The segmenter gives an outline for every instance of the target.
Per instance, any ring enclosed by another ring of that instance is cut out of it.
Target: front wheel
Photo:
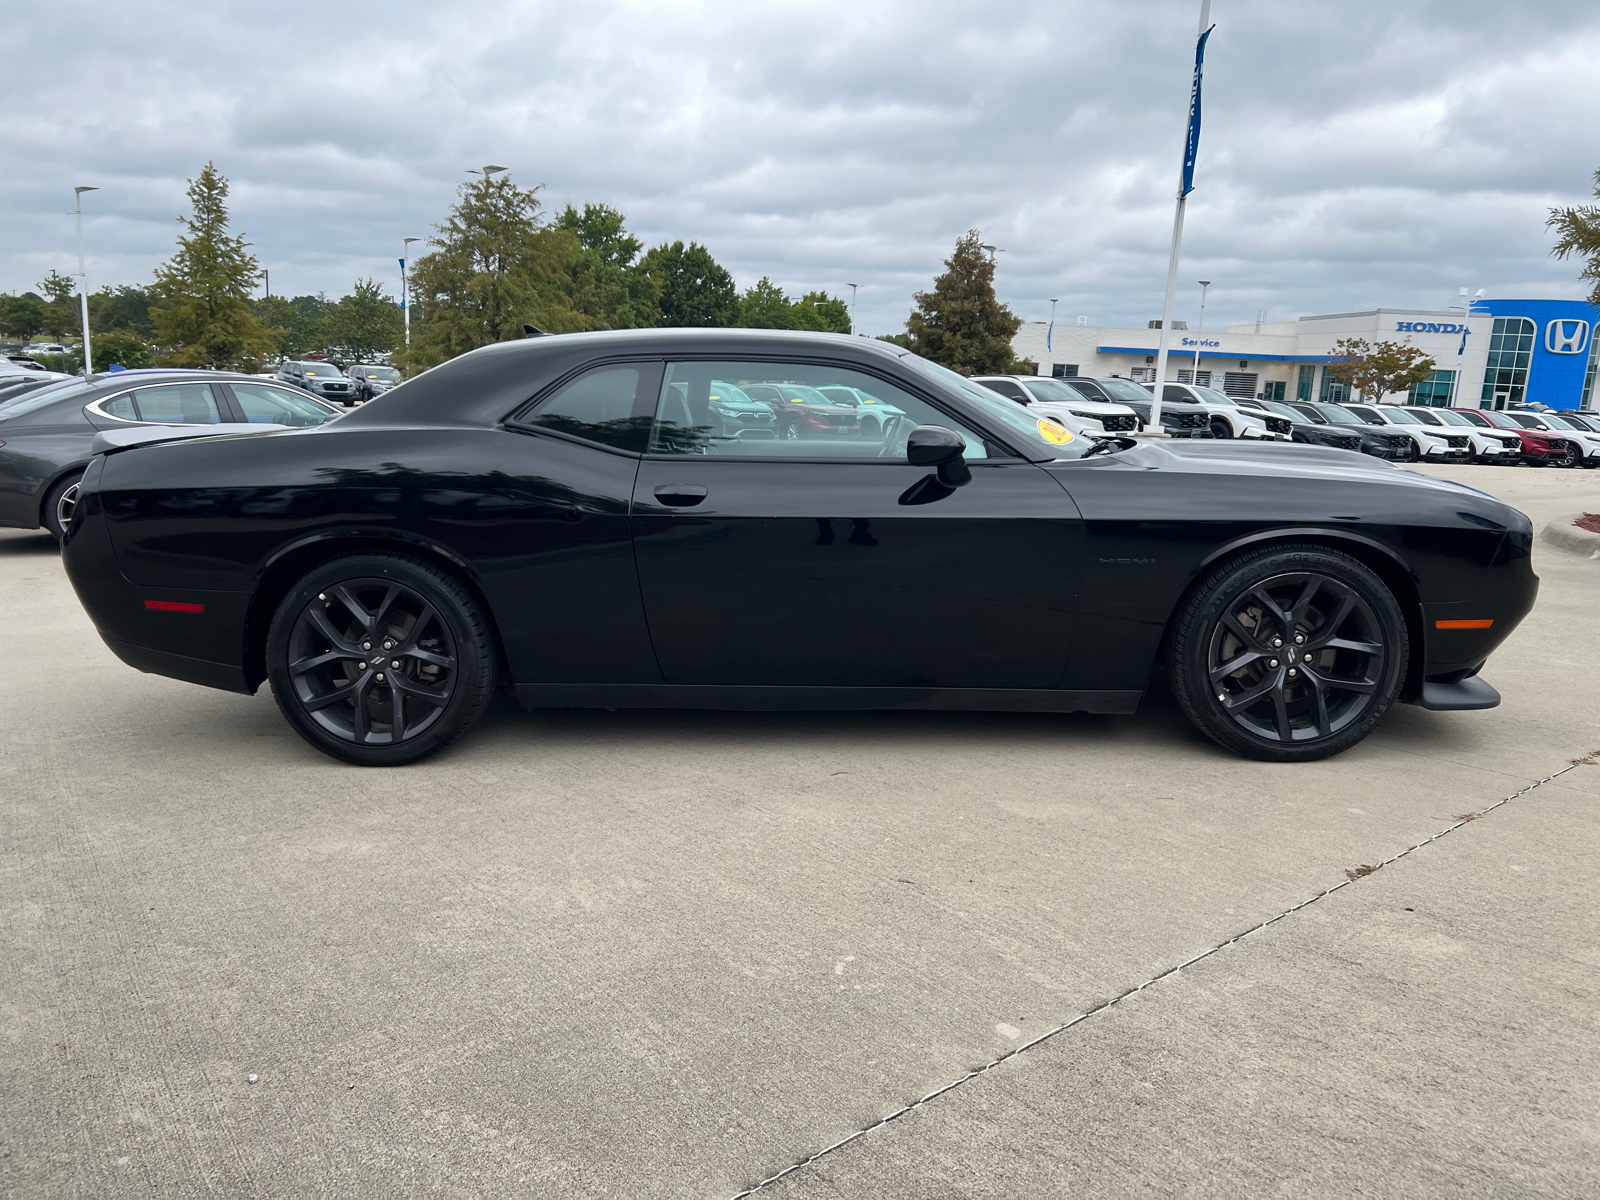
[[[1579,448],[1569,443],[1568,447],[1564,454],[1554,464],[1563,468],[1576,468],[1582,460],[1582,454]]]
[[[1216,417],[1210,421],[1210,430],[1214,439],[1231,439],[1234,435],[1233,428],[1224,418]]]
[[[781,435],[784,440],[791,441],[797,441],[801,439],[801,430],[798,422],[786,422],[782,429]]]
[[[1213,569],[1177,615],[1169,660],[1171,687],[1186,715],[1210,739],[1245,756],[1272,762],[1308,761],[1332,756],[1359,742],[1379,725],[1399,693],[1409,652],[1405,619],[1391,591],[1367,566],[1338,551],[1303,544],[1264,548],[1246,553]]]
[[[401,554],[365,553],[339,557],[303,577],[280,603],[267,634],[267,667],[272,690],[281,711],[302,737],[329,756],[362,765],[387,766],[412,762],[443,748],[467,730],[486,708],[494,691],[496,659],[486,618],[460,581],[427,561]]]

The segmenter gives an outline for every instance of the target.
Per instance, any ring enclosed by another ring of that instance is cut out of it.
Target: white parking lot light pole
[[[403,242],[403,256],[399,259],[402,272],[402,305],[404,324],[404,343],[408,348],[410,344],[410,327],[408,269],[409,247],[411,243],[422,239],[415,237],[404,237]]]
[[[1176,205],[1159,341],[1149,427],[1161,431],[1161,410],[1168,355],[1187,194],[1193,189],[1193,177],[1200,128],[1203,51],[1210,32],[1209,19],[1210,0],[1201,0],[1191,97]]]
[[[852,297],[850,307],[850,314],[851,334],[855,336],[856,330],[856,299],[858,287],[858,283],[849,283],[847,284],[852,290]]]
[[[1202,288],[1202,296],[1200,305],[1194,361],[1194,367],[1191,380],[1192,386],[1198,386],[1199,362],[1201,354],[1201,347],[1199,343],[1204,340],[1197,335],[1203,333],[1207,291],[1212,281],[1199,280],[1198,282]]]
[[[82,225],[81,197],[83,193],[100,189],[90,186],[79,186],[74,188],[78,252],[80,266],[79,275],[83,346],[84,374],[86,379],[92,372],[92,361],[90,337],[89,314],[87,304],[87,280]]]
[[[1463,311],[1463,327],[1457,355],[1458,362],[1451,390],[1451,402],[1453,407],[1461,407],[1460,389],[1464,376],[1464,352],[1470,326],[1470,317],[1474,314],[1476,306],[1485,294],[1485,289],[1480,288],[1470,299],[1467,287],[1461,287],[1458,292],[1459,304],[1449,306],[1453,309],[1460,307]]]

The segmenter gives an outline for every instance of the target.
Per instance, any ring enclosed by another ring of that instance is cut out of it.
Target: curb
[[[1556,518],[1546,524],[1540,532],[1540,539],[1548,545],[1573,553],[1600,560],[1600,534],[1578,527],[1574,522],[1585,514],[1571,513]]]

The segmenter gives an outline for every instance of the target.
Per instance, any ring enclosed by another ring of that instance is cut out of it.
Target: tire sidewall
[[[61,498],[67,490],[81,482],[84,472],[80,470],[65,475],[54,483],[47,492],[41,510],[42,526],[60,543],[64,538],[65,530],[59,527],[57,519],[57,510]]]
[[[1302,545],[1259,550],[1236,558],[1214,569],[1185,604],[1173,642],[1169,675],[1174,693],[1189,719],[1212,740],[1230,750],[1265,761],[1287,762],[1315,760],[1335,755],[1364,739],[1381,723],[1396,700],[1405,677],[1410,646],[1405,617],[1392,592],[1374,572],[1346,554],[1316,546]],[[1355,589],[1372,609],[1389,649],[1382,678],[1372,701],[1358,719],[1329,738],[1287,744],[1253,736],[1219,708],[1210,682],[1208,656],[1212,634],[1221,616],[1245,591],[1277,575],[1308,572],[1325,575]]]
[[[267,634],[266,659],[268,679],[279,709],[299,734],[317,748],[337,759],[365,766],[402,765],[430,755],[454,740],[482,713],[494,691],[496,660],[483,618],[469,594],[436,567],[408,556],[374,553],[343,556],[313,570],[296,583],[278,604]],[[456,645],[457,677],[455,691],[439,719],[422,735],[395,745],[361,745],[338,738],[312,719],[301,705],[288,670],[288,644],[300,614],[326,588],[356,578],[390,578],[427,598],[449,629]]]

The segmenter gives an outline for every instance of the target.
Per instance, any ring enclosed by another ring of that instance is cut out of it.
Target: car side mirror
[[[936,468],[939,482],[950,488],[964,486],[972,480],[971,472],[964,459],[965,438],[949,428],[931,425],[921,425],[912,429],[908,436],[906,453],[908,462],[914,466],[930,466]]]

